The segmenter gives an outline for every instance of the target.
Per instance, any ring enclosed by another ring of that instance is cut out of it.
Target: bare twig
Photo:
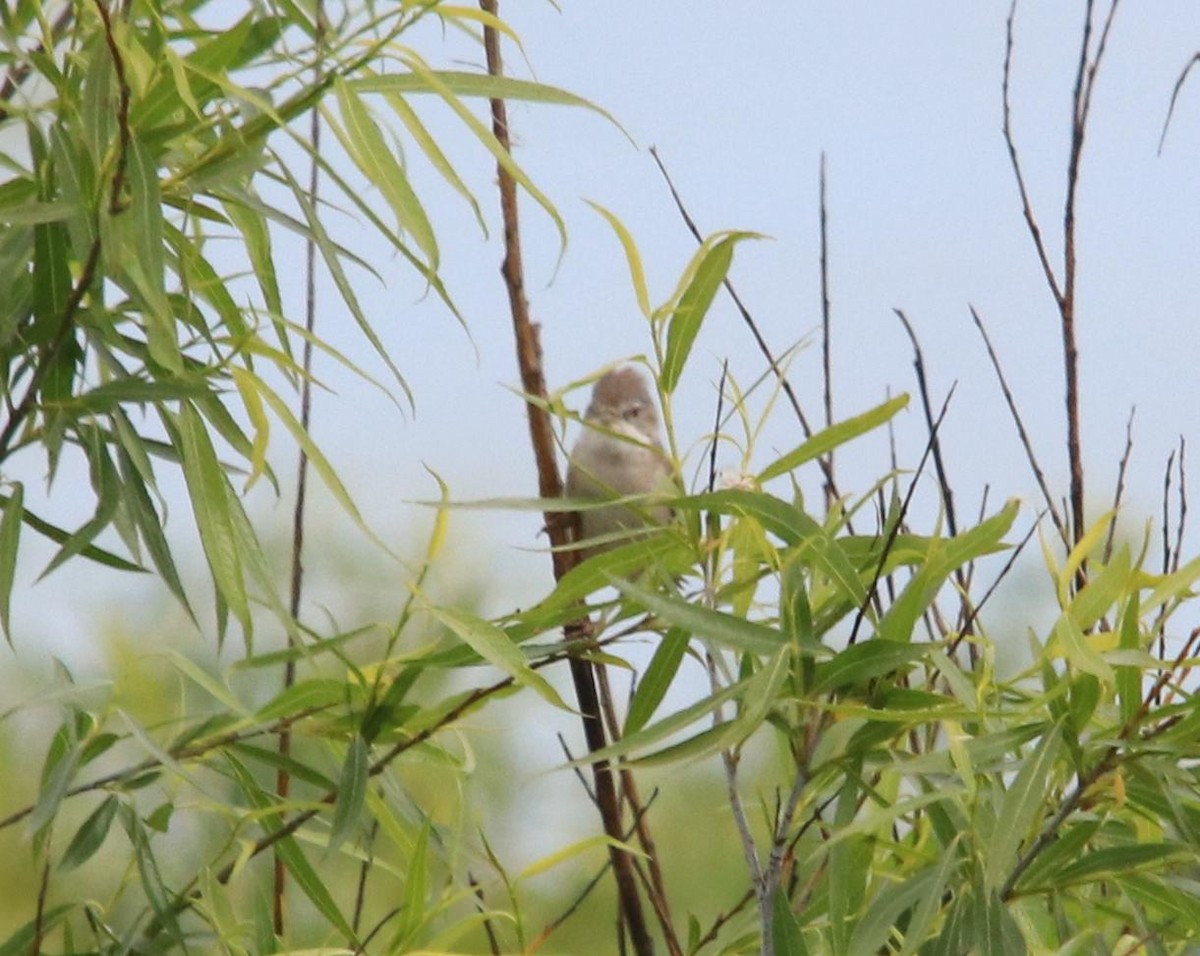
[[[867,609],[875,599],[883,568],[903,524],[920,478],[932,451],[932,447],[948,409],[956,387],[956,382],[951,388],[930,431],[930,436],[895,521],[890,530],[876,565],[871,584],[864,599],[860,604],[847,643],[853,646],[857,641],[858,633]]]
[[[505,163],[497,162],[497,168],[505,247],[502,272],[509,300],[522,385],[525,394],[545,399],[547,393],[538,326],[533,323],[525,294],[516,182]],[[603,760],[592,763],[595,787],[604,829],[615,844],[609,847],[623,917],[637,956],[651,956],[653,948],[630,855],[615,845],[623,835],[620,804],[610,765]],[[530,437],[537,467],[540,497],[551,499],[562,497],[562,483],[558,471],[553,425],[546,407],[531,401],[526,403]],[[589,753],[599,751],[607,744],[593,664],[573,654],[569,662]],[[578,537],[578,514],[571,512],[544,515],[552,546],[555,575],[559,579],[579,561],[579,551],[564,547]],[[506,152],[510,151],[510,134],[505,100],[493,97],[490,101],[493,134]],[[483,31],[488,73],[494,77],[503,75],[499,36],[494,28],[486,24]],[[578,619],[566,627],[567,637],[590,635],[592,626],[584,610]],[[498,15],[498,0],[480,0],[481,9],[494,17]]]
[[[1120,0],[1112,0],[1092,53],[1094,0],[1087,0],[1073,92],[1073,110],[1063,215],[1063,265],[1060,277],[1051,265],[1046,245],[1034,215],[1012,131],[1010,93],[1016,0],[1012,0],[1006,23],[1006,49],[1003,78],[1004,137],[1017,185],[1027,226],[1059,313],[1064,365],[1068,465],[1070,474],[1070,493],[1071,545],[1081,541],[1086,531],[1083,454],[1080,416],[1078,343],[1076,327],[1077,225],[1077,195],[1088,122],[1097,75],[1104,56]],[[1086,579],[1086,568],[1081,563],[1075,586],[1081,587]]]
[[[771,372],[775,375],[806,437],[811,437],[813,431],[781,363],[774,355],[758,327],[757,323],[741,299],[730,280],[725,278],[723,285],[755,341],[760,352],[767,362]],[[666,183],[685,225],[698,243],[703,243],[703,236],[687,209],[666,168],[656,149],[652,147],[650,151]],[[823,457],[817,460],[830,493],[835,499],[840,496],[827,458]]]
[[[827,176],[826,155],[822,153],[820,162],[819,185],[819,220],[820,250],[819,254],[821,299],[823,390],[825,424],[828,428],[833,422],[831,339],[831,305],[828,274],[828,253]],[[827,482],[825,488],[825,503],[828,511],[836,497],[832,485]],[[828,471],[831,476],[834,472],[834,453],[832,449],[828,454]]]
[[[1126,439],[1124,449],[1119,462],[1112,508],[1115,517],[1109,527],[1103,552],[1105,563],[1110,559],[1117,525],[1116,514],[1119,510],[1123,500],[1126,474],[1133,447],[1133,425],[1136,411],[1136,407],[1131,407],[1126,426]]]
[[[1174,555],[1171,572],[1179,571],[1182,549],[1183,537],[1185,532],[1188,508],[1187,501],[1186,456],[1186,439],[1181,435],[1179,444],[1178,465],[1178,505],[1179,511],[1175,534]]]
[[[1183,69],[1176,81],[1171,97],[1168,111],[1164,123],[1158,146],[1158,151],[1161,156],[1169,127],[1176,105],[1178,97],[1186,80],[1194,67],[1200,64],[1200,53],[1196,53]]]
[[[494,956],[500,956],[502,951],[492,921],[487,915],[486,903],[482,887],[473,874],[468,873],[468,881],[473,891],[476,901],[476,907],[483,917],[483,925],[488,939],[490,951]]]
[[[969,307],[973,321],[983,340],[1009,410],[1036,481],[1046,503],[1046,509],[1065,546],[1069,546],[1070,539],[1064,522],[1059,513],[1049,489],[1042,469],[1033,450],[1031,441],[1000,363],[987,331],[974,305]]]

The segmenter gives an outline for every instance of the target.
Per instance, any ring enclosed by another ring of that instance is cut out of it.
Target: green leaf
[[[495,625],[462,611],[448,608],[432,607],[430,614],[448,628],[485,660],[513,678],[518,685],[530,687],[549,703],[558,708],[571,712],[572,710],[551,685],[525,662],[524,656],[506,632]]]
[[[12,494],[3,506],[3,516],[0,520],[0,623],[10,647],[12,647],[12,636],[10,618],[10,603],[15,575],[21,523],[24,515],[23,500],[24,487],[20,482],[14,482]]]
[[[986,885],[990,891],[1001,887],[1014,867],[1020,847],[1038,820],[1048,799],[1052,796],[1049,790],[1052,774],[1062,746],[1062,725],[1060,721],[1049,729],[1041,740],[1035,743],[1031,752],[1025,758],[1012,784],[1004,792],[990,841],[984,857]]]
[[[334,85],[345,128],[344,135],[334,126],[344,147],[369,181],[380,189],[396,217],[400,228],[409,234],[424,253],[431,268],[436,269],[439,263],[438,245],[428,216],[410,184],[406,173],[394,155],[369,111],[345,81],[338,79]]]
[[[1112,668],[1096,649],[1092,647],[1088,639],[1069,612],[1064,612],[1056,622],[1053,633],[1066,658],[1082,671],[1095,677],[1110,686],[1115,682],[1115,675]]]
[[[557,229],[562,249],[565,250],[567,238],[565,224],[551,201],[543,194],[492,133],[459,98],[460,95],[508,96],[507,91],[514,93],[524,90],[532,95],[545,95],[550,88],[501,78],[470,74],[445,73],[432,70],[427,63],[409,48],[402,55],[402,59],[412,72],[408,74],[394,74],[378,79],[392,81],[388,85],[398,92],[430,92],[438,94],[496,160],[551,218]],[[573,98],[578,105],[589,105],[584,101]],[[360,89],[371,88],[363,85]],[[507,81],[497,83],[498,79]]]
[[[836,448],[886,423],[909,404],[909,395],[903,394],[887,401],[864,413],[833,425],[815,434],[794,450],[786,454],[765,468],[758,476],[758,481],[764,483],[778,476],[789,473],[801,465],[825,455]]]
[[[624,250],[637,302],[643,316],[649,319],[651,315],[651,308],[646,278],[643,264],[633,236],[619,219],[610,210],[588,199],[588,204],[604,218],[616,234]]]
[[[442,177],[469,205],[484,235],[488,235],[487,225],[480,204],[416,113],[401,95],[389,91],[384,97],[408,131],[411,138],[419,146],[435,169]]]
[[[877,631],[882,638],[899,642],[911,641],[916,622],[933,601],[951,573],[975,559],[992,551],[1011,527],[1019,510],[1019,501],[1013,498],[995,515],[976,526],[952,538],[931,540],[929,552],[925,560],[877,625]]]
[[[275,851],[283,862],[288,872],[319,912],[349,941],[356,941],[356,934],[341,912],[326,884],[309,863],[294,836],[289,836],[278,839],[274,845]],[[279,826],[279,809],[274,803],[273,797],[262,789],[251,773],[227,750],[224,757],[250,803],[260,811],[259,818],[268,832],[275,832]]]
[[[450,71],[433,71],[426,66],[423,70],[406,73],[377,74],[349,81],[349,86],[360,93],[435,94],[442,96],[496,98],[585,108],[601,114],[619,126],[610,114],[586,99],[567,91],[544,84],[491,74]]]
[[[1116,688],[1119,700],[1122,725],[1129,726],[1136,718],[1142,704],[1142,670],[1135,666],[1119,666],[1115,668],[1116,676]],[[1122,650],[1141,651],[1141,637],[1139,625],[1140,615],[1140,594],[1135,589],[1130,596],[1122,614],[1119,627],[1119,646]]]
[[[692,272],[690,281],[679,297],[667,324],[667,339],[659,383],[664,393],[671,394],[678,384],[692,347],[705,317],[731,266],[734,246],[740,241],[753,235],[744,231],[725,234],[701,247],[688,268]]]
[[[355,733],[352,738],[342,767],[329,842],[329,851],[335,851],[349,835],[356,830],[361,820],[369,778],[370,762],[369,746],[360,734]]]
[[[776,629],[688,602],[678,597],[657,593],[637,583],[610,575],[610,583],[653,613],[686,632],[706,639],[732,650],[773,657],[790,639]],[[828,656],[829,650],[813,641],[799,644],[802,653],[815,656]]]
[[[869,640],[849,647],[837,653],[833,659],[819,663],[816,668],[812,692],[818,694],[864,683],[873,678],[893,673],[925,658],[928,649],[926,645],[901,643],[878,640]]]
[[[662,639],[638,685],[631,701],[625,723],[624,732],[625,736],[643,728],[652,716],[672,684],[690,641],[690,635],[682,629],[671,627]]]
[[[799,922],[789,903],[787,894],[780,890],[775,893],[772,922],[772,931],[774,939],[774,952],[779,956],[808,956],[809,952],[805,943]]]
[[[190,402],[184,402],[178,417],[179,447],[185,479],[203,549],[219,594],[248,634],[251,628],[250,611],[241,562],[238,553],[227,489],[228,482],[220,464],[201,416]]]

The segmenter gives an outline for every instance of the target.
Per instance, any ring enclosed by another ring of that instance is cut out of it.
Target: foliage
[[[480,711],[514,695],[532,709],[572,710],[548,676],[567,661],[636,672],[627,637],[654,633],[657,645],[623,712],[606,696],[612,742],[573,763],[609,760],[618,771],[643,890],[671,953],[910,953],[1187,952],[1200,937],[1197,713],[1188,677],[1197,641],[1174,622],[1192,600],[1200,559],[1151,572],[1148,546],[1113,543],[1114,513],[1043,550],[1060,608],[1019,665],[1000,655],[1016,628],[988,625],[979,612],[1012,564],[1019,505],[1010,501],[960,528],[944,478],[934,483],[940,517],[924,530],[910,517],[914,493],[938,447],[938,422],[923,395],[929,443],[910,473],[890,466],[866,492],[807,501],[799,475],[886,426],[910,404],[903,395],[812,434],[764,465],[754,463],[764,418],[775,413],[782,366],[748,389],[724,377],[712,445],[740,453],[743,473],[670,500],[679,521],[576,565],[533,607],[491,620],[430,598],[425,581],[445,545],[446,489],[424,556],[388,619],[330,633],[301,622],[283,597],[234,481],[273,480],[267,457],[272,418],[283,425],[352,519],[363,521],[289,400],[307,377],[301,353],[322,340],[284,317],[275,236],[288,230],[313,243],[369,344],[405,386],[346,278],[358,255],[333,241],[280,140],[302,153],[443,300],[436,226],[391,148],[378,109],[477,212],[479,206],[409,100],[437,96],[534,200],[554,211],[462,98],[495,96],[587,105],[551,87],[433,68],[403,37],[422,19],[506,31],[491,14],[433,2],[362,8],[329,25],[290,3],[256,6],[230,24],[200,2],[77,3],[59,15],[30,0],[2,14],[10,92],[0,114],[7,178],[0,188],[0,352],[6,416],[0,434],[5,513],[0,523],[0,615],[5,629],[22,536],[39,533],[60,545],[48,569],[79,559],[153,573],[191,611],[165,531],[158,475],[177,469],[185,482],[216,595],[214,645],[234,620],[245,638],[245,656],[223,671],[169,649],[161,659],[189,690],[169,716],[144,721],[115,693],[99,701],[61,671],[57,726],[39,769],[0,820],[28,896],[0,954],[56,952],[526,952],[555,946],[574,916],[573,899],[541,900],[540,874],[573,864],[604,877],[611,835],[568,844],[516,873],[474,827],[466,791]],[[667,825],[637,794],[638,775],[717,765],[748,878],[713,912],[680,897],[649,828]],[[666,301],[654,307],[634,238],[603,208],[623,250],[646,327],[673,452],[672,394],[693,363],[692,347],[746,232],[705,239]],[[19,459],[43,455],[52,480],[65,453],[84,461],[96,510],[77,530],[26,508]],[[379,188],[391,215],[381,217],[296,123],[318,109],[365,181]],[[292,640],[280,651],[253,646],[254,608],[263,606]],[[265,701],[243,678],[295,669],[300,677]],[[223,267],[210,254],[217,240],[233,237],[243,261]],[[582,638],[559,640],[586,600],[592,626]],[[289,919],[283,909],[269,857],[290,877]],[[708,686],[675,704],[693,662]],[[573,395],[544,397],[565,416]],[[113,531],[122,551],[96,543]],[[767,770],[749,767],[767,749]]]

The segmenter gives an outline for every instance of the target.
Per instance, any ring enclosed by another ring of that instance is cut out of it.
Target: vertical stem
[[[497,163],[498,183],[504,227],[505,252],[501,270],[509,297],[521,382],[526,395],[547,395],[538,326],[532,322],[524,289],[516,184],[505,164]],[[610,855],[620,903],[622,921],[629,934],[636,956],[652,956],[654,947],[644,913],[631,855],[611,845]],[[544,409],[527,402],[527,418],[537,466],[540,496],[550,499],[561,497],[562,485],[558,471],[551,418]],[[589,753],[602,749],[607,742],[592,663],[574,655],[569,662]],[[592,762],[597,801],[606,835],[615,841],[624,842],[620,804],[611,764],[604,760]],[[576,514],[546,513],[545,518],[552,545],[568,544],[576,536]],[[490,101],[493,133],[506,153],[511,149],[505,100],[495,97]],[[492,76],[501,76],[503,71],[498,34],[491,26],[484,26],[484,40],[488,71]],[[555,547],[552,552],[556,579],[560,578],[578,562],[578,552]],[[588,637],[592,629],[590,620],[585,613],[565,627],[567,639]],[[480,8],[495,18],[498,14],[498,0],[480,0]]]
[[[311,391],[312,342],[316,315],[316,243],[310,235],[305,246],[305,327],[308,334],[302,345],[301,361],[303,372],[300,385],[300,421],[303,431],[307,433],[310,427],[312,398]],[[308,456],[302,446],[298,454],[296,478],[297,482],[293,514],[290,580],[289,612],[292,620],[298,620],[303,590],[303,568],[304,522],[307,492]],[[286,869],[283,858],[277,850],[274,859],[273,909],[274,932],[281,939],[286,927],[284,905],[286,882]],[[310,120],[310,135],[313,153],[310,167],[309,194],[315,203],[320,188],[320,168],[315,157],[320,151],[321,126],[319,109],[313,108]],[[314,82],[318,86],[323,79],[322,62],[324,51],[325,21],[323,0],[317,0],[315,14],[316,24]],[[286,802],[290,794],[291,773],[282,768],[277,771],[276,793],[281,804]],[[291,733],[289,724],[279,735],[279,753],[283,758],[291,755]],[[295,660],[289,657],[284,668],[284,688],[290,688],[296,682]]]

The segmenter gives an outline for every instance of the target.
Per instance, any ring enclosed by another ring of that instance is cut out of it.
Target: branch
[[[504,162],[496,163],[504,234],[505,253],[501,271],[508,293],[522,386],[525,395],[544,400],[547,396],[539,328],[532,320],[525,294],[516,183]],[[631,855],[617,847],[623,837],[619,799],[609,763],[603,760],[592,763],[596,793],[605,832],[611,839],[610,854],[621,910],[637,956],[652,956],[653,942],[646,922]],[[548,500],[562,497],[551,417],[545,406],[529,400],[526,405],[530,437],[536,463],[540,496]],[[593,753],[604,748],[607,743],[592,663],[572,655],[570,667],[588,750]],[[568,547],[578,536],[578,514],[547,512],[544,516],[550,539],[555,578],[560,580],[579,560],[579,551]],[[506,104],[502,98],[490,100],[493,133],[506,153],[511,151]],[[503,74],[499,35],[489,24],[483,30],[488,73],[495,77]],[[566,626],[566,637],[591,635],[592,625],[584,609],[580,617]],[[493,17],[498,17],[498,0],[480,0],[480,7]]]

